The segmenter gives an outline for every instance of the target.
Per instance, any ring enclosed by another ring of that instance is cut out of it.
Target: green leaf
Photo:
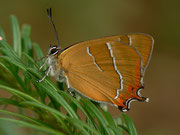
[[[138,135],[135,127],[132,121],[127,114],[123,113],[122,115],[124,119],[128,129],[129,133],[129,135]]]
[[[0,56],[0,58],[1,58],[10,63],[16,66],[21,69],[26,71],[26,69],[25,65],[22,65],[24,64],[20,62],[15,60],[14,58],[6,56]]]
[[[74,119],[70,118],[67,118],[67,120],[71,122],[71,124],[73,124],[76,128],[77,126],[77,130],[78,128],[82,134],[85,135],[90,135],[88,131],[89,130],[93,132],[94,134],[99,135],[101,134],[99,133],[93,128],[87,124],[79,120]]]
[[[109,124],[110,125],[115,127],[116,125],[112,117],[109,112],[105,111],[102,109],[101,109],[105,117]]]
[[[18,126],[17,128],[17,125],[14,123],[13,123],[6,121],[0,121],[0,135],[24,135],[25,134],[21,129],[20,131]]]
[[[57,131],[51,128],[45,127],[41,125],[41,126],[33,124],[19,120],[12,119],[8,118],[1,118],[0,116],[0,121],[6,121],[14,123],[20,126],[22,126],[31,128],[47,133],[53,135],[64,135],[64,133],[62,133],[59,131]]]
[[[7,104],[16,105],[14,106],[22,107],[22,105],[16,100],[8,99],[4,98],[0,98],[0,105]]]
[[[7,58],[5,59],[9,60],[9,62],[17,66],[18,67],[23,69],[24,71],[26,67],[23,63],[21,59],[17,54],[18,53],[15,53],[11,47],[10,47],[8,43],[3,40],[1,41],[0,42],[0,47],[1,45],[0,51],[3,52],[4,56],[0,56],[3,58]],[[18,65],[19,63],[20,65],[21,66]]]
[[[19,60],[20,60],[20,58],[17,54],[10,46],[5,40],[1,40],[0,43],[1,51],[3,51],[5,53],[2,55],[6,54],[4,55],[14,57],[14,59]],[[2,49],[3,49],[4,50],[2,50]]]
[[[44,126],[48,124],[44,124],[44,123],[31,118],[20,114],[8,111],[4,110],[0,110],[1,115],[2,114],[9,115],[22,119],[30,122],[38,125],[44,125]]]
[[[60,122],[63,127],[63,130],[67,130],[65,131],[71,134],[72,133],[63,119],[65,119],[68,117],[62,113],[58,111],[53,108],[50,107],[46,105],[41,103],[37,103],[26,101],[21,103],[22,105],[26,105],[31,106],[41,109],[44,109],[47,113],[47,111],[53,115],[57,120],[59,122]]]
[[[17,88],[20,86],[17,84],[17,80],[19,80],[15,77],[14,76],[13,69],[10,69],[13,67],[11,67],[6,63],[2,61],[0,61],[0,80],[1,84],[2,84],[13,87]]]
[[[22,55],[26,57],[26,58],[29,62],[30,65],[33,65],[37,68],[38,68],[38,66],[32,58],[32,57],[28,55],[28,54],[23,52]],[[32,67],[33,66],[31,66],[31,67]]]
[[[68,112],[71,117],[78,119],[79,118],[75,111],[74,111],[66,100],[58,93],[59,89],[54,85],[55,84],[48,80],[45,80],[49,87],[50,86],[48,89],[47,87],[46,90],[49,94],[49,95],[55,99],[53,100],[57,100],[55,101],[60,104],[62,106],[63,106],[64,109]]]
[[[37,91],[37,93],[38,93],[40,97],[42,102],[45,103],[45,101],[47,94],[46,95],[45,91],[43,91],[38,87],[35,85],[35,87]]]
[[[46,78],[45,79],[43,82],[37,83],[37,81],[33,80],[32,79],[32,83],[38,87],[40,88],[38,89],[42,89],[50,96],[59,104],[68,112],[71,117],[76,118],[78,119],[78,115],[76,113],[71,107],[65,99],[60,95],[59,95],[58,91],[60,90],[55,86],[55,84],[50,81]],[[39,76],[38,72],[34,70],[30,69],[26,69],[31,73],[32,73],[37,76]]]
[[[20,99],[33,101],[37,103],[41,103],[36,99],[27,94],[13,88],[7,87],[9,86],[0,85],[0,88],[5,90],[13,94],[14,95],[15,95],[20,98]]]
[[[26,24],[24,24],[22,28],[22,51],[26,53],[32,58],[33,58],[33,54],[32,45],[30,37],[31,31],[31,26]]]
[[[34,48],[38,59],[42,58],[44,55],[40,47],[37,43],[33,43],[33,48]]]
[[[114,131],[115,135],[123,135],[123,132],[122,128],[117,127],[110,125],[108,125],[108,128],[112,129]]]
[[[17,18],[16,17],[12,15],[11,18],[12,29],[13,35],[13,45],[14,51],[19,55],[17,56],[21,57],[21,37],[20,30]]]
[[[92,122],[88,114],[87,113],[80,103],[81,102],[77,102],[79,101],[77,100],[66,92],[64,91],[57,91],[61,94],[59,95],[62,95],[67,98],[79,108],[83,113],[86,117],[86,119],[90,120],[89,122],[91,122],[92,124]]]
[[[44,55],[41,49],[37,43],[33,43],[33,47],[35,51],[36,52],[38,65],[41,66],[43,63],[43,61],[39,59],[43,58]],[[46,69],[46,66],[45,67]]]
[[[24,89],[22,90],[27,91],[27,89],[23,81],[19,75],[18,76],[18,72],[16,72],[13,66],[6,62],[7,63],[3,62],[0,61],[0,66],[1,64],[0,69],[1,67],[0,74],[1,72],[0,77],[0,79],[3,81],[5,81],[10,84],[6,85],[6,86],[10,86],[16,88],[20,88],[21,90]],[[21,89],[19,86],[19,85],[22,87]]]
[[[107,127],[109,123],[108,122],[104,117],[100,111],[98,109],[93,103],[86,99],[84,99],[82,98],[81,100],[88,112],[91,113],[95,114],[96,117],[99,122],[99,123],[102,127],[101,132],[103,132],[103,129],[107,134],[114,135],[114,132],[110,129]]]
[[[40,108],[45,110],[48,111],[53,114],[53,113],[60,117],[64,119],[67,118],[65,117],[67,116],[62,113],[56,110],[55,109],[48,106],[44,104],[40,103],[31,102],[27,101],[21,102],[22,105],[27,105]]]
[[[81,102],[77,102],[79,101],[70,95],[68,95],[70,94],[65,91],[59,91],[60,95],[62,95],[70,100],[70,102],[77,106],[79,110],[80,109],[82,112],[86,117],[87,124],[91,127],[93,127],[98,130],[97,127],[97,126],[94,120],[90,117],[86,111],[82,106],[80,103]],[[92,130],[89,130],[89,132],[92,132]]]
[[[124,130],[125,131],[128,133],[128,130],[125,124],[124,125],[120,116],[117,116],[113,118],[115,124],[119,129],[120,130],[121,130],[122,135]]]

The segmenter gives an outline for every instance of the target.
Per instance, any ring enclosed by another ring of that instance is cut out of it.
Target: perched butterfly
[[[128,34],[103,38],[99,39],[82,42],[68,47],[62,50],[59,46],[59,42],[55,27],[52,18],[51,13],[51,9],[47,9],[48,16],[55,32],[57,40],[57,45],[49,47],[48,55],[46,60],[49,64],[49,66],[45,76],[38,82],[41,82],[50,72],[59,82],[66,81],[68,88],[72,88],[82,95],[94,101],[105,103],[109,103],[114,105],[118,107],[121,111],[125,111],[129,110],[130,102],[134,100],[144,101],[148,101],[148,99],[140,95],[139,91],[143,89],[144,85],[143,80],[144,74],[150,60],[153,48],[153,44],[154,42],[152,37],[148,35],[144,34]],[[40,69],[45,65],[43,64]]]

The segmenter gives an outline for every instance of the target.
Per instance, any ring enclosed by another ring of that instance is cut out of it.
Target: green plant
[[[68,94],[63,85],[63,84],[58,85],[52,82],[48,77],[41,83],[37,83],[37,80],[41,78],[44,74],[43,72],[39,72],[38,69],[42,63],[40,62],[37,64],[34,60],[34,54],[36,54],[38,60],[40,58],[44,55],[43,54],[40,48],[36,43],[32,43],[30,38],[31,28],[29,25],[23,25],[21,33],[19,27],[18,22],[15,16],[11,16],[11,20],[13,33],[13,47],[12,49],[6,40],[2,29],[0,29],[0,36],[4,39],[0,41],[0,51],[2,55],[0,57],[0,89],[7,92],[11,93],[11,96],[7,98],[1,97],[0,100],[1,109],[0,112],[0,130],[1,130],[3,122],[9,122],[14,123],[19,126],[28,127],[47,134],[60,135],[66,134],[73,135],[81,134],[86,135],[94,134],[99,135],[101,134],[106,135],[122,135],[126,132],[131,135],[136,135],[137,133],[135,128],[130,118],[124,113],[122,113],[123,121],[120,117],[114,118],[107,112],[100,108],[98,104],[94,104],[89,100],[82,98],[78,100]],[[6,109],[9,104],[16,107],[18,111],[9,111]],[[27,110],[32,112],[30,114],[26,114]],[[81,115],[85,116],[82,119]]]

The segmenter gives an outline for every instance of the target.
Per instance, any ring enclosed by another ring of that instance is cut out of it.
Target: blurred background
[[[45,53],[47,53],[49,44],[55,44],[56,42],[55,37],[46,14],[46,9],[51,7],[53,11],[53,17],[59,36],[61,44],[64,47],[82,41],[126,33],[130,33],[139,32],[153,35],[155,42],[154,50],[150,64],[146,72],[145,79],[145,90],[140,92],[142,95],[150,98],[150,103],[145,103],[133,102],[131,105],[131,110],[127,112],[134,122],[138,132],[141,135],[176,135],[180,134],[180,106],[179,102],[180,92],[180,36],[179,32],[180,28],[180,1],[174,0],[151,0],[147,1],[143,0],[37,0],[13,0],[15,1],[7,0],[0,0],[0,26],[4,29],[7,40],[11,45],[12,41],[12,36],[10,20],[10,15],[12,14],[17,16],[20,25],[26,23],[32,25],[32,41],[37,42]],[[122,114],[118,109],[112,107],[108,110],[115,116]]]

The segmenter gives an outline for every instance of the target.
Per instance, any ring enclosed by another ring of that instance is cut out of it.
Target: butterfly
[[[133,34],[127,34],[102,38],[83,42],[75,44],[63,49],[59,47],[59,42],[56,30],[53,22],[52,17],[51,9],[48,9],[47,12],[54,31],[56,35],[57,45],[50,45],[47,57],[45,63],[49,64],[46,74],[39,82],[41,82],[49,73],[54,76],[57,80],[61,82],[65,81],[68,88],[71,88],[81,95],[95,101],[102,103],[108,103],[117,106],[121,111],[125,111],[129,110],[131,101],[137,100],[140,101],[148,101],[148,98],[142,97],[139,91],[144,89],[144,85],[143,78],[147,67],[151,58],[152,53],[153,49],[154,41],[152,37],[148,35],[139,33]],[[43,64],[40,69],[45,65]]]

